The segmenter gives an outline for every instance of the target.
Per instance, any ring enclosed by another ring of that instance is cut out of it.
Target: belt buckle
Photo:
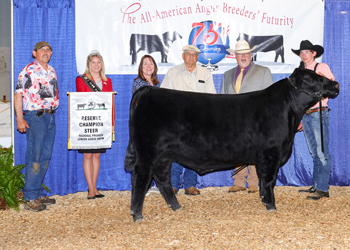
[[[50,115],[54,113],[54,110],[52,109],[50,109],[48,113],[50,114]]]
[[[311,113],[311,110],[309,109],[308,110],[307,109],[305,113],[308,117]]]

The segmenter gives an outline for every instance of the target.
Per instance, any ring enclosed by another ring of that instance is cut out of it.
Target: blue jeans
[[[26,150],[25,169],[25,177],[24,196],[25,200],[34,200],[43,196],[44,195],[42,185],[43,180],[45,176],[52,153],[56,129],[55,120],[55,114],[43,113],[42,117],[37,116],[38,111],[25,111],[24,118],[29,127],[26,131],[27,146]]]
[[[329,182],[331,171],[332,164],[331,161],[331,157],[328,146],[329,142],[329,117],[328,110],[324,110],[326,111],[322,111],[323,141],[324,148],[324,152],[322,152],[320,128],[320,113],[318,112],[311,113],[310,116],[304,115],[303,120],[303,129],[307,144],[310,152],[313,158],[313,184],[316,189],[324,192],[328,192],[329,186]]]
[[[181,182],[181,181],[180,177],[183,171],[184,167],[181,165],[175,162],[172,163],[171,172],[171,182],[174,189],[179,190]],[[185,170],[183,176],[184,184],[184,188],[185,190],[193,186],[196,187],[197,181],[197,174],[195,171],[185,168]]]

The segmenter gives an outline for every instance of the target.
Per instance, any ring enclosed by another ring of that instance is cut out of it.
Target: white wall
[[[10,68],[10,47],[0,47],[0,100],[10,100]]]
[[[11,0],[0,0],[0,144],[4,147],[9,147],[11,144],[11,124],[10,99],[10,57],[11,35]],[[6,101],[2,101],[4,98],[5,95]]]
[[[0,47],[10,47],[11,43],[11,0],[0,0]]]
[[[11,35],[11,0],[0,0],[0,100],[3,100],[3,97],[6,96],[6,100],[10,100],[10,82],[9,73],[10,57]]]

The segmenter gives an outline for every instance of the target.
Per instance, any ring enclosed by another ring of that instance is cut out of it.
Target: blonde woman
[[[105,76],[105,69],[103,59],[98,51],[94,50],[88,55],[87,59],[86,70],[83,76],[78,76],[76,79],[76,92],[90,92],[94,91],[101,92],[113,92],[111,79]],[[84,172],[85,176],[88,186],[88,199],[102,198],[105,196],[99,192],[96,187],[96,184],[100,167],[100,159],[101,153],[105,153],[107,149],[101,148],[95,149],[82,149],[77,151],[84,154],[83,165]]]

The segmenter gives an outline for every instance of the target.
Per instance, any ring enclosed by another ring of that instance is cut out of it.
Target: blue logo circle
[[[198,23],[193,23],[192,27],[193,27],[191,32],[189,36],[188,44],[197,46],[201,51],[197,60],[203,64],[208,64],[209,60],[212,65],[219,62],[226,57],[229,53],[225,50],[229,48],[229,38],[225,29],[221,24],[217,24],[212,21],[205,21]]]

